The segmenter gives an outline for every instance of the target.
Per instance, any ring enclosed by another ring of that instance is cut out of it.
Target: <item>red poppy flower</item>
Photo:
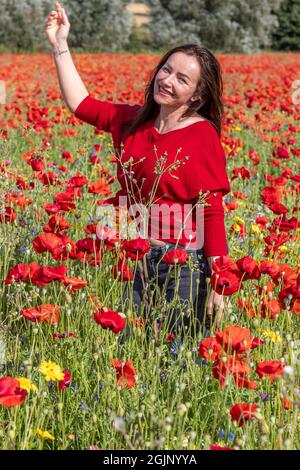
[[[267,207],[271,210],[276,214],[285,214],[288,212],[288,208],[282,204],[278,202],[272,202],[272,203],[267,205]]]
[[[117,385],[119,389],[121,389],[125,387],[130,388],[134,387],[136,384],[137,372],[135,368],[133,367],[133,363],[131,360],[127,360],[124,364],[120,359],[116,359],[111,361],[112,366],[116,369],[117,379]]]
[[[48,215],[57,213],[60,209],[60,205],[58,204],[53,204],[49,203],[44,205],[44,208]]]
[[[85,288],[87,285],[88,284],[86,280],[83,280],[79,278],[63,276],[60,280],[64,285],[68,287],[71,286],[71,288],[70,292],[73,293],[77,290],[82,289],[80,288]]]
[[[255,222],[260,228],[265,229],[266,229],[266,224],[268,223],[269,219],[267,217],[263,216],[259,217],[258,216],[255,220]]]
[[[230,412],[231,417],[232,421],[236,421],[238,423],[238,427],[241,427],[248,420],[252,419],[254,416],[254,414],[257,410],[258,406],[255,404],[239,403],[237,403],[231,407]]]
[[[76,245],[73,240],[69,239],[67,235],[63,234],[57,234],[57,238],[58,237],[60,241],[60,245],[56,246],[51,250],[51,254],[53,258],[54,259],[60,261],[64,261],[68,259],[77,259],[78,255]]]
[[[80,174],[77,174],[77,175],[71,178],[67,181],[67,187],[74,187],[78,188],[82,187],[87,184],[89,180],[84,176]]]
[[[52,172],[42,172],[37,174],[39,175],[37,176],[40,182],[45,186],[53,185],[57,184],[57,181],[58,175]]]
[[[255,260],[249,256],[246,256],[236,261],[236,263],[239,269],[243,274],[242,279],[244,280],[243,281],[251,279],[260,279],[260,275],[261,275],[259,268]]]
[[[0,378],[0,404],[6,407],[12,407],[20,405],[23,403],[27,395],[27,391],[20,388],[18,380],[15,379],[9,376],[4,377]]]
[[[255,349],[261,345],[265,343],[265,341],[260,339],[256,337],[254,337],[252,341],[251,348],[251,349]]]
[[[234,180],[234,179],[239,177],[240,176],[243,180],[251,178],[250,177],[250,173],[245,167],[242,167],[238,168],[234,168],[233,171],[233,175],[231,179]]]
[[[280,188],[275,186],[266,186],[262,191],[261,193],[261,197],[263,201],[263,203],[267,205],[277,202],[279,203],[280,202],[281,192]]]
[[[63,153],[62,151],[61,157],[65,160],[70,163],[73,163],[74,161],[74,159],[70,152],[66,151],[64,151]]]
[[[287,149],[281,146],[282,147],[278,147],[277,152],[277,156],[280,158],[288,159],[289,157],[289,155]]]
[[[166,342],[171,343],[175,340],[176,337],[174,333],[172,332],[168,334],[165,339],[166,339]],[[200,355],[200,352],[199,353]]]
[[[70,187],[72,188],[69,188],[65,191],[58,193],[55,194],[54,197],[55,202],[59,204],[69,202],[73,202],[75,197],[74,188]]]
[[[10,206],[5,206],[3,212],[0,212],[0,222],[5,223],[11,223],[15,221],[16,217],[16,213],[13,208],[9,207]]]
[[[288,309],[294,313],[296,315],[300,315],[300,284],[298,281],[298,285],[294,285],[280,291],[278,296],[278,300],[281,308],[284,309]],[[300,275],[298,277],[300,280]]]
[[[34,171],[42,171],[44,169],[45,165],[43,158],[35,159],[34,158],[29,161],[29,163],[30,165]]]
[[[226,451],[235,450],[232,448],[220,446],[216,444],[212,444],[211,446],[210,444],[210,450],[217,451]]]
[[[259,267],[262,274],[269,274],[272,278],[272,276],[276,276],[280,269],[279,265],[275,262],[271,260],[263,260],[265,261],[261,261]]]
[[[48,266],[44,267],[40,267],[36,270],[34,272],[31,278],[31,282],[36,285],[41,286],[45,286],[49,283],[56,280],[61,281],[64,277],[68,270],[67,266],[62,265],[61,266],[55,267],[50,267]]]
[[[5,281],[5,284],[10,284],[13,282],[13,278],[16,281],[26,281],[27,278],[29,273],[29,268],[27,264],[19,263],[10,269],[8,273],[7,277]]]
[[[198,349],[199,355],[204,359],[211,360],[215,360],[220,358],[222,353],[222,348],[218,341],[217,343],[216,337],[210,337],[202,340],[200,345]]]
[[[288,220],[285,213],[282,217],[279,217],[274,220],[271,227],[270,226],[270,231],[275,231],[279,230],[281,232],[288,232],[292,230],[296,230],[299,225],[298,219],[296,217],[292,217]]]
[[[262,301],[261,306],[261,316],[264,318],[269,317],[267,318],[274,319],[279,316],[281,310],[279,302],[275,299],[271,300],[266,299]]]
[[[128,266],[124,260],[119,260],[117,266],[118,267],[114,266],[113,271],[113,275],[114,279],[119,279],[119,280],[124,282],[133,280],[133,273],[129,266]]]
[[[110,195],[111,191],[109,186],[110,185],[105,182],[106,181],[100,180],[99,181],[91,183],[88,188],[88,192],[91,193],[101,195],[106,195],[104,196]]]
[[[240,375],[234,375],[233,377],[236,385],[237,387],[241,387],[249,389],[256,390],[258,386],[256,382],[245,377]]]
[[[48,224],[47,224],[43,227],[43,231],[46,232],[60,233],[61,232],[68,229],[70,226],[69,222],[58,215],[56,214],[49,219]]]
[[[139,238],[128,240],[123,241],[121,245],[121,249],[125,250],[125,256],[134,260],[139,259],[137,260],[142,259],[144,255],[150,251],[150,244],[148,240],[140,237]]]
[[[81,251],[84,252],[91,253],[91,254],[96,252],[94,251],[99,251],[101,246],[100,241],[98,240],[94,240],[93,238],[87,237],[88,238],[81,239],[76,242],[76,246],[79,252]]]
[[[264,242],[265,241],[267,245],[265,249],[265,256],[268,256],[269,253],[273,251],[277,251],[279,248],[281,246],[288,241],[289,241],[290,237],[288,234],[284,233],[277,234],[273,233],[272,234],[264,238]]]
[[[242,353],[246,351],[251,349],[252,345],[251,333],[249,329],[241,327],[237,325],[233,325],[235,326],[230,326],[226,327],[223,331],[217,332],[216,337],[217,342],[220,344],[227,353],[231,353],[234,351],[238,353]]]
[[[276,378],[277,377],[283,375],[284,371],[284,364],[281,362],[277,360],[269,361],[263,361],[257,364],[256,371],[260,378],[264,377],[264,376],[268,377],[271,382],[275,380]]]
[[[211,285],[214,290],[219,294],[227,295],[231,295],[237,292],[240,288],[240,277],[236,275],[229,271],[222,271],[218,273],[214,272],[211,277]]]
[[[53,233],[42,233],[36,237],[33,241],[33,249],[38,253],[43,253],[47,251],[53,252],[51,251],[59,250],[61,246],[61,240],[58,236]]]
[[[294,408],[294,405],[293,400],[289,399],[288,397],[284,397],[282,400],[283,408],[286,410],[290,410]]]
[[[94,313],[94,318],[96,322],[102,326],[102,328],[111,330],[116,334],[117,334],[122,330],[125,328],[126,322],[125,318],[119,314],[119,312],[114,311],[107,308],[105,308],[99,307]]]
[[[218,380],[222,389],[224,389],[225,383],[226,378],[229,372],[236,381],[238,377],[243,377],[251,373],[251,368],[248,363],[242,360],[237,357],[227,357],[224,362],[221,358],[215,361],[214,361],[212,370],[214,378]]]
[[[188,258],[188,254],[186,250],[184,249],[180,249],[176,248],[172,250],[171,250],[164,254],[163,258],[162,256],[162,261],[169,265],[173,266],[178,264],[179,265],[186,263],[186,262]]]
[[[96,234],[97,226],[97,224],[88,224],[84,230],[85,233],[88,234]]]
[[[23,310],[20,312],[22,316],[29,320],[33,322],[44,322],[52,324],[57,324],[59,320],[60,310],[59,305],[47,304],[42,304],[36,308],[32,307],[28,309]]]
[[[69,387],[71,382],[71,373],[69,370],[65,369],[63,370],[64,376],[64,378],[58,382],[58,386],[59,390],[63,390]]]

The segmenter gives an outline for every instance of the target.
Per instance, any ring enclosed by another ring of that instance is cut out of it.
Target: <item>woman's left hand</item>
[[[221,323],[224,318],[224,314],[228,312],[229,313],[231,313],[232,309],[232,305],[229,297],[227,296],[221,295],[216,292],[212,289],[211,290],[208,298],[207,309],[207,316],[212,317],[214,312],[216,312],[215,320],[217,329],[219,329],[219,327]],[[224,300],[224,297],[226,297],[226,300]]]

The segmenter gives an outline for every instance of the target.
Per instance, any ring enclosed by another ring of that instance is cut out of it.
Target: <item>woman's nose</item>
[[[170,76],[169,77],[164,79],[163,81],[163,85],[168,88],[172,88],[173,84],[173,81],[174,77]]]

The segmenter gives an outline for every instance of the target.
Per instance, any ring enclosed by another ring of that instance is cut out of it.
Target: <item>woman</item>
[[[52,11],[48,17],[45,31],[52,46],[61,90],[68,109],[80,119],[112,134],[115,150],[119,160],[117,173],[121,188],[114,198],[109,199],[105,203],[121,206],[121,198],[129,199],[130,208],[136,203],[151,211],[147,215],[148,225],[146,235],[152,248],[136,271],[133,286],[133,301],[139,312],[145,303],[145,281],[148,287],[155,278],[159,289],[163,289],[167,301],[174,299],[175,288],[181,303],[172,308],[169,320],[169,331],[178,331],[182,325],[198,332],[207,313],[209,319],[216,312],[216,325],[220,324],[224,311],[224,297],[208,289],[208,281],[212,271],[212,264],[218,257],[228,254],[225,230],[222,197],[230,191],[224,152],[219,140],[223,112],[222,97],[222,80],[219,63],[208,49],[192,44],[177,47],[166,53],[157,66],[146,89],[144,105],[115,104],[90,97],[72,61],[67,42],[70,25],[64,9],[56,2],[56,11]],[[177,279],[170,275],[170,261],[165,255],[172,256],[174,248],[186,249],[192,264],[182,262]],[[205,204],[198,204],[200,191],[205,193]],[[196,314],[196,318],[191,318],[191,308]],[[129,300],[128,291],[123,300]],[[186,213],[186,206],[191,209]],[[148,305],[150,296],[148,289]]]

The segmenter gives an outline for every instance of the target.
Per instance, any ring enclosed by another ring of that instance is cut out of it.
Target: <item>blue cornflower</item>
[[[182,342],[180,338],[178,338],[173,341],[170,346],[170,353],[174,356],[178,356],[180,346],[182,345]]]
[[[228,435],[228,439],[231,441],[233,441],[235,437],[235,435],[231,432],[229,432]]]

